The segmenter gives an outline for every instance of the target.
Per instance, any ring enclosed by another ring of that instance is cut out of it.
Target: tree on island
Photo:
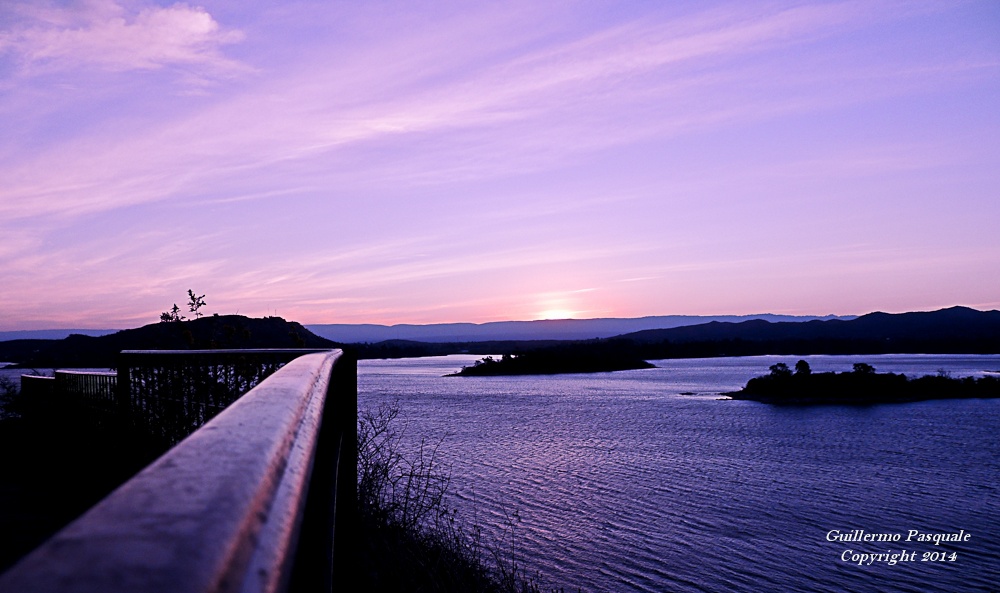
[[[875,368],[867,363],[853,363],[853,372],[855,373],[864,375],[875,374]]]
[[[769,374],[750,379],[741,390],[727,394],[734,399],[751,400],[775,404],[809,405],[828,404],[869,405],[879,403],[894,403],[920,401],[931,399],[985,398],[1000,398],[1000,378],[992,376],[955,378],[939,375],[910,378],[903,374],[877,373],[874,367],[866,363],[855,363],[851,371],[838,373],[832,372],[812,373],[806,361],[798,361],[794,375],[784,363],[772,364]]]
[[[786,363],[777,363],[769,367],[771,376],[778,377],[787,377],[792,375],[791,371]]]

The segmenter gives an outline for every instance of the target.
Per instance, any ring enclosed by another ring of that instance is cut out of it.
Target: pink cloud
[[[222,46],[241,41],[244,35],[238,31],[225,29],[203,8],[179,3],[166,7],[150,6],[131,12],[113,0],[92,0],[62,8],[18,6],[16,12],[22,15],[18,25],[0,34],[0,52],[12,53],[18,57],[24,71],[34,73],[68,69],[93,68],[114,72],[158,69],[170,66],[194,66],[217,72],[243,70],[244,66],[225,57],[220,51]]]

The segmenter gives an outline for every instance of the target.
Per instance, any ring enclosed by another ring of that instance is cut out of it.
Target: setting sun
[[[577,312],[566,309],[551,309],[540,312],[538,315],[538,319],[543,320],[566,319],[574,318]]]

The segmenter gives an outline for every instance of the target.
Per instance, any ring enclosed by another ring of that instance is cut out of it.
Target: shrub
[[[447,507],[446,499],[450,478],[438,455],[440,442],[429,444],[423,439],[410,456],[403,454],[401,446],[406,426],[401,427],[399,404],[383,404],[372,410],[359,411],[358,444],[358,501],[362,540],[359,546],[359,569],[369,591],[415,591],[523,593],[539,593],[538,585],[524,575],[523,570],[514,560],[516,548],[512,521],[508,520],[508,536],[496,544],[484,544],[480,526],[463,527],[456,510]]]
[[[4,375],[0,375],[0,401],[8,401],[16,397],[19,392],[18,383],[13,379]]]
[[[0,419],[10,416],[17,416],[17,403],[19,399],[19,387],[17,381],[5,375],[0,375]]]

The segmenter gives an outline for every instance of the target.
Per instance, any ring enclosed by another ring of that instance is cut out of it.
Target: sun
[[[543,320],[550,320],[569,319],[574,318],[577,312],[572,310],[564,309],[549,309],[538,313],[538,319]]]

